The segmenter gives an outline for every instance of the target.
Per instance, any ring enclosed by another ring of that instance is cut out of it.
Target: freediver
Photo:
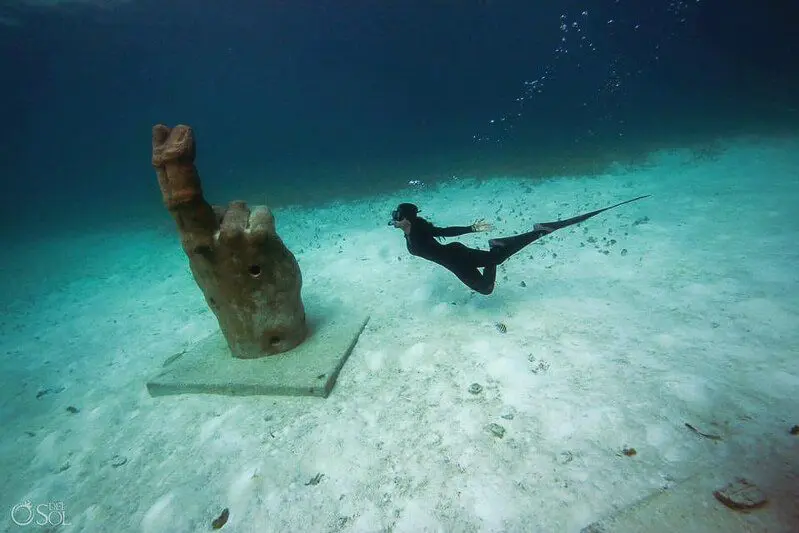
[[[601,209],[580,215],[564,220],[535,224],[532,231],[514,236],[489,240],[489,250],[482,250],[468,247],[459,242],[455,242],[444,245],[437,241],[438,237],[455,237],[469,233],[490,231],[493,227],[481,219],[468,226],[438,227],[417,214],[421,211],[416,205],[409,203],[401,203],[392,213],[392,219],[388,224],[403,230],[406,239],[408,251],[413,255],[423,258],[443,266],[457,276],[463,283],[476,292],[487,295],[494,291],[497,266],[536,240],[559,229],[582,222],[607,210],[648,197],[645,195]]]

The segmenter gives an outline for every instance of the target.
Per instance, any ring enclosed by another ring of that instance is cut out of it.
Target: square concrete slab
[[[251,360],[237,359],[232,356],[220,331],[199,341],[188,349],[167,359],[162,370],[146,383],[151,396],[193,393],[203,393],[233,395],[279,395],[328,397],[340,372],[370,317],[353,313],[336,313],[340,318],[329,318],[308,316],[310,331],[309,336],[301,345],[286,353]]]

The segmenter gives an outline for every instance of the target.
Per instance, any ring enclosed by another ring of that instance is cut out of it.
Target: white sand
[[[57,531],[189,532],[210,530],[210,521],[228,506],[227,532],[457,532],[480,531],[572,532],[651,492],[700,471],[720,481],[744,474],[766,491],[786,530],[799,523],[798,496],[799,440],[787,430],[799,421],[799,169],[799,140],[735,142],[716,154],[662,153],[645,169],[624,169],[596,178],[567,178],[537,183],[505,178],[482,183],[459,179],[442,187],[313,210],[277,210],[278,229],[301,263],[308,298],[339,298],[373,315],[329,399],[202,396],[149,398],[143,383],[166,358],[214,329],[216,324],[189,272],[167,214],[149,232],[95,233],[23,247],[7,247],[2,261],[3,285],[0,512],[3,526],[18,532],[7,511],[20,502],[63,502],[70,525]],[[407,254],[401,233],[386,226],[388,214],[398,201],[414,201],[439,225],[460,225],[484,216],[497,225],[495,233],[462,237],[464,244],[485,246],[486,238],[528,230],[534,222],[571,216],[645,193],[655,195],[549,236],[507,262],[500,270],[497,290],[489,298],[471,293],[449,272]],[[706,440],[685,429],[685,421],[724,440]],[[501,440],[484,429],[493,422],[506,428]],[[624,446],[637,448],[635,458],[617,455]],[[485,387],[477,396],[467,391],[473,381]],[[325,474],[317,485],[305,485],[318,473]],[[494,327],[497,321],[508,325],[504,335]]]

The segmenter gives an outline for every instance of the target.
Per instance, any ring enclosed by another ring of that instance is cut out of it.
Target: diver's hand
[[[485,221],[485,219],[480,219],[471,224],[472,231],[477,232],[486,232],[492,230],[493,226]]]

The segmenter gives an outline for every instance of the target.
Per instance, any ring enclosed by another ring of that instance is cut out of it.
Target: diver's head
[[[417,218],[417,215],[420,210],[416,205],[409,203],[400,203],[392,213],[392,220],[388,223],[391,225],[404,219],[410,221],[412,221]]]

